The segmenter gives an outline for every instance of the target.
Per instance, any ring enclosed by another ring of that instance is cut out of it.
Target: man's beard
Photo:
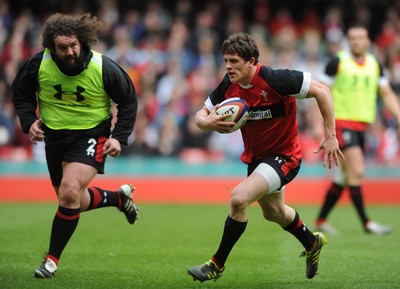
[[[78,72],[82,69],[83,61],[82,54],[76,58],[74,57],[70,57],[62,59],[56,55],[53,56],[55,56],[54,59],[59,67],[61,71],[68,75],[73,74]],[[75,58],[75,60],[76,61],[72,62],[69,60],[72,59]]]

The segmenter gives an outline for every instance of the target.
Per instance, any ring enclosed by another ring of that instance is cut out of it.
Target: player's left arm
[[[104,154],[108,154],[113,157],[115,157],[119,155],[121,151],[121,144],[127,145],[129,137],[133,130],[136,119],[138,105],[137,96],[134,85],[128,74],[115,62],[103,55],[103,76],[104,88],[108,95],[117,106],[117,113],[116,118],[117,120],[115,124],[110,137],[104,145]]]
[[[344,159],[344,156],[339,148],[338,141],[336,137],[335,124],[335,119],[334,108],[331,91],[327,86],[311,78],[309,89],[306,98],[313,97],[315,98],[322,116],[324,123],[325,135],[317,150],[313,153],[319,153],[323,148],[324,152],[324,157],[323,162],[324,168],[328,163],[328,167],[331,168],[334,161],[337,166],[339,163],[339,159]]]
[[[384,84],[380,84],[379,86],[379,90],[378,91],[381,98],[386,109],[392,114],[395,119],[397,123],[397,131],[399,141],[400,139],[400,103],[398,97],[393,90],[390,85],[390,84],[385,82]]]
[[[109,58],[103,55],[103,80],[105,89],[108,95],[117,106],[117,114],[115,126],[112,132],[112,138],[116,139],[122,144],[127,144],[128,137],[132,133],[136,119],[138,104],[137,96],[134,85],[128,74],[116,63]]]
[[[310,73],[295,70],[281,69],[274,70],[270,69],[264,69],[264,72],[267,77],[269,85],[283,95],[287,95],[298,99],[307,98],[315,98],[324,122],[324,129],[325,133],[324,137],[317,150],[313,153],[319,153],[322,149],[324,152],[323,165],[331,168],[334,161],[338,166],[339,162],[339,158],[344,159],[342,152],[340,151],[338,141],[336,137],[335,120],[332,96],[330,89],[325,85],[313,79]]]

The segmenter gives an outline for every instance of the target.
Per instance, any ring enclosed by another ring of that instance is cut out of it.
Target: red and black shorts
[[[353,146],[357,146],[361,148],[364,152],[365,146],[365,139],[366,135],[365,131],[354,130],[341,128],[337,128],[336,131],[340,149],[344,150],[349,147]]]
[[[86,164],[95,168],[99,174],[104,174],[104,169],[106,156],[103,152],[103,147],[110,134],[109,130],[105,129],[100,126],[86,130],[53,130],[43,125],[42,128],[45,133],[45,150],[48,169],[53,186],[59,186],[61,182],[63,174],[62,167],[62,162],[76,162]]]
[[[248,165],[248,170],[247,175],[250,176],[254,171],[264,177],[267,182],[269,186],[269,193],[279,190],[294,179],[297,175],[301,167],[302,159],[296,158],[295,156],[278,155],[274,156],[269,156],[264,158],[260,160],[254,161]]]

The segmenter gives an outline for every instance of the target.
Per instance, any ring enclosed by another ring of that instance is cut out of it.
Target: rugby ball
[[[234,98],[231,98],[227,99],[219,104],[216,109],[216,114],[219,115],[228,114],[232,114],[224,120],[227,121],[231,121],[236,123],[234,126],[232,131],[238,130],[240,128],[245,124],[248,118],[249,108],[249,107],[245,100],[241,98],[237,97]]]

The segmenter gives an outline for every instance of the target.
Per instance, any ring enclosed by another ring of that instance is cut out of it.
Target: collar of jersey
[[[247,89],[251,88],[253,85],[251,84],[244,85],[239,83],[239,84],[242,88]]]

